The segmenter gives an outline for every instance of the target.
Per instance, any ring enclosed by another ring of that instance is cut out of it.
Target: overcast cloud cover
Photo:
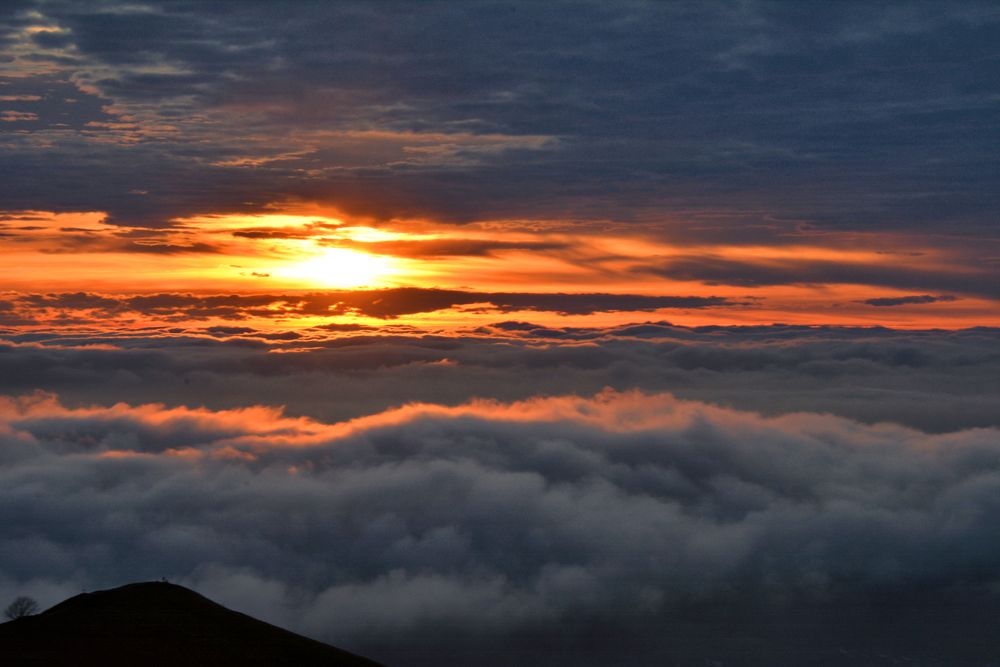
[[[571,2],[151,2],[129,3],[12,0],[0,8],[0,41],[12,70],[0,78],[4,147],[0,194],[5,209],[110,211],[112,222],[156,227],[189,213],[266,210],[276,200],[321,200],[348,212],[380,218],[426,216],[442,220],[517,218],[673,219],[715,228],[721,224],[762,235],[800,224],[825,228],[984,234],[993,228],[997,206],[997,48],[1000,18],[993,3]]]

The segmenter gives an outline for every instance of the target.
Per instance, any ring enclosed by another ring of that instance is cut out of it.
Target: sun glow
[[[343,248],[331,248],[312,258],[289,265],[274,272],[276,276],[305,282],[326,287],[348,288],[384,286],[387,278],[396,272],[392,257],[378,256]]]

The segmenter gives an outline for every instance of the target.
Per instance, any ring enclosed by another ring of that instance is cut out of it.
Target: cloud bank
[[[126,401],[159,402],[174,406],[232,408],[255,404],[286,405],[290,413],[332,422],[349,419],[417,400],[455,406],[474,396],[510,401],[541,395],[600,392],[604,387],[672,393],[680,397],[774,415],[798,411],[827,412],[868,423],[891,421],[934,433],[1000,425],[1000,331],[984,328],[955,331],[900,331],[878,328],[776,326],[756,327],[682,327],[660,321],[609,327],[552,327],[521,321],[504,321],[473,329],[438,331],[403,325],[367,326],[355,323],[333,323],[287,329],[257,328],[252,321],[220,325],[187,321],[119,332],[112,328],[118,320],[112,313],[54,330],[0,329],[0,393],[18,394],[39,390],[55,392],[73,405]]]
[[[950,623],[970,609],[996,608],[1000,540],[993,529],[1000,516],[1000,431],[990,427],[936,435],[889,424],[868,425],[828,415],[800,413],[771,418],[656,394],[607,391],[591,397],[561,396],[508,403],[474,401],[453,407],[417,403],[345,422],[325,423],[264,407],[219,411],[150,405],[68,408],[44,393],[0,401],[0,566],[0,593],[26,589],[48,597],[129,580],[169,576],[250,613],[398,664],[438,664],[478,658],[480,664],[502,664],[526,652],[545,664],[573,657],[583,664],[656,664],[657,660],[729,659],[733,651],[765,650],[746,638],[712,634],[730,622],[737,635],[754,614],[770,614],[807,634],[778,642],[789,655],[844,660],[839,650],[875,650],[851,634],[851,605],[888,615],[906,602],[922,604]],[[955,642],[946,639],[935,648],[913,643],[895,657],[930,656]],[[832,614],[821,629],[795,617],[800,609]]]

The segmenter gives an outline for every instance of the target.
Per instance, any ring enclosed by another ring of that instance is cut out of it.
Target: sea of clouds
[[[776,650],[802,664],[948,659],[981,665],[1000,605],[1000,352],[995,331],[927,332],[779,328],[690,330],[661,324],[605,330],[556,330],[509,323],[459,336],[350,335],[323,344],[265,340],[255,334],[12,338],[0,350],[0,495],[0,599],[28,593],[47,605],[81,591],[167,576],[238,610],[393,664],[705,664],[769,664]]]
[[[894,331],[888,329],[784,326],[687,328],[656,322],[605,328],[545,327],[515,320],[458,332],[429,332],[390,322],[381,329],[355,324],[336,324],[290,330],[260,329],[238,321],[239,326],[177,326],[115,332],[113,314],[77,332],[0,329],[0,394],[19,395],[39,389],[56,393],[69,405],[110,404],[119,401],[228,408],[257,404],[286,406],[288,413],[332,422],[378,412],[413,401],[457,405],[474,397],[519,400],[541,395],[592,395],[608,387],[623,391],[638,388],[772,415],[798,411],[827,412],[869,423],[892,421],[935,433],[1000,423],[1000,330],[983,328],[954,331]]]

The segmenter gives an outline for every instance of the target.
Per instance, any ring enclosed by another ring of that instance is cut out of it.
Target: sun
[[[350,288],[379,286],[382,281],[394,272],[392,257],[374,255],[343,248],[325,249],[321,254],[312,258],[292,264],[275,272],[278,276],[327,287]]]

